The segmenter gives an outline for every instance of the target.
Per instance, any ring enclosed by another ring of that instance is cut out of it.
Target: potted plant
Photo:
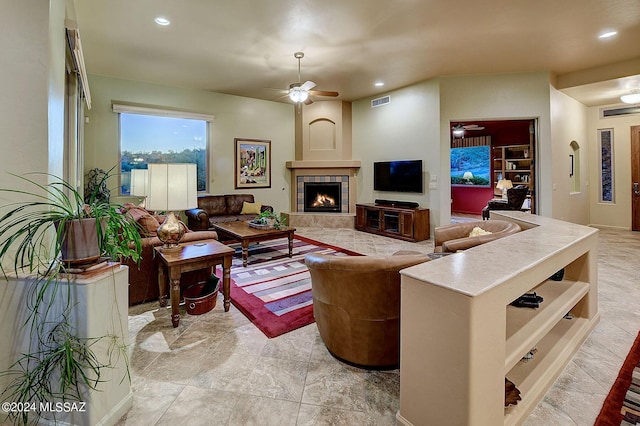
[[[89,171],[85,177],[86,181],[85,186],[85,202],[90,203],[89,197],[94,194],[96,200],[108,203],[110,200],[110,191],[107,185],[107,180],[109,172],[99,168],[94,168]]]
[[[0,219],[0,258],[4,258],[11,250],[15,250],[14,271],[27,270],[32,273],[38,268],[45,267],[44,275],[51,274],[56,267],[65,266],[51,260],[60,260],[67,264],[82,263],[90,257],[105,255],[115,260],[130,258],[138,262],[141,250],[141,239],[138,225],[130,216],[120,213],[121,206],[109,203],[100,196],[100,185],[96,185],[93,192],[87,195],[85,204],[83,196],[70,184],[57,177],[42,173],[33,173],[35,177],[12,175],[34,187],[34,191],[0,188],[1,192],[19,194],[28,197],[26,201],[13,203],[7,206],[8,210]],[[52,181],[43,185],[35,180],[38,174]],[[109,175],[104,175],[101,179],[106,180]],[[46,242],[52,238],[51,246]]]
[[[47,173],[34,173],[22,176],[11,174],[34,188],[30,191],[17,189],[0,188],[0,192],[18,195],[26,200],[8,204],[0,217],[0,267],[5,279],[14,274],[27,273],[28,278],[23,281],[30,286],[26,293],[28,297],[25,306],[29,311],[24,326],[30,340],[27,351],[21,354],[8,370],[0,372],[0,376],[8,378],[10,384],[1,393],[2,401],[20,401],[26,404],[57,400],[81,401],[82,388],[96,390],[101,380],[101,370],[110,366],[112,357],[123,357],[128,366],[126,349],[115,335],[99,336],[88,338],[79,337],[69,319],[75,305],[69,286],[60,285],[66,280],[65,269],[105,256],[115,260],[132,259],[139,262],[142,246],[139,227],[133,218],[120,212],[121,206],[110,203],[99,195],[109,174],[104,174],[93,190],[84,197],[70,183]],[[92,346],[101,339],[109,339],[108,362],[100,361]],[[14,422],[28,424],[30,415],[40,418],[39,410],[8,413]]]

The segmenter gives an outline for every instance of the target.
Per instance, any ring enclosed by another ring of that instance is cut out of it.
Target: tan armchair
[[[321,337],[329,351],[336,357],[348,363],[367,368],[396,368],[399,363],[400,305],[400,270],[430,260],[426,254],[403,252],[393,256],[337,256],[317,254],[308,254],[304,260],[311,273],[314,316]]]
[[[478,245],[482,244],[513,234],[521,230],[520,226],[511,222],[500,220],[478,221],[445,225],[434,229],[434,252],[456,252],[460,250],[465,250]],[[484,230],[492,233],[472,237],[468,236],[475,227],[479,227]]]

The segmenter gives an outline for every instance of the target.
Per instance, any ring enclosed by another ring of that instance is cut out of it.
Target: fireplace
[[[339,213],[342,209],[341,205],[342,197],[342,186],[341,182],[304,182],[304,212],[335,212]]]

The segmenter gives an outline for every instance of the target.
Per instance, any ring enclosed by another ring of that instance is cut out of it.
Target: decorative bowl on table
[[[260,220],[252,220],[248,221],[249,226],[253,228],[265,230],[268,229],[274,229],[274,224],[264,223]]]

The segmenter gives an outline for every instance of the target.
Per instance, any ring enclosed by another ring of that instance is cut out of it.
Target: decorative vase
[[[169,250],[177,247],[179,242],[186,232],[186,228],[183,222],[180,221],[176,216],[174,212],[168,212],[165,220],[157,230],[157,237],[164,243],[163,250]]]

